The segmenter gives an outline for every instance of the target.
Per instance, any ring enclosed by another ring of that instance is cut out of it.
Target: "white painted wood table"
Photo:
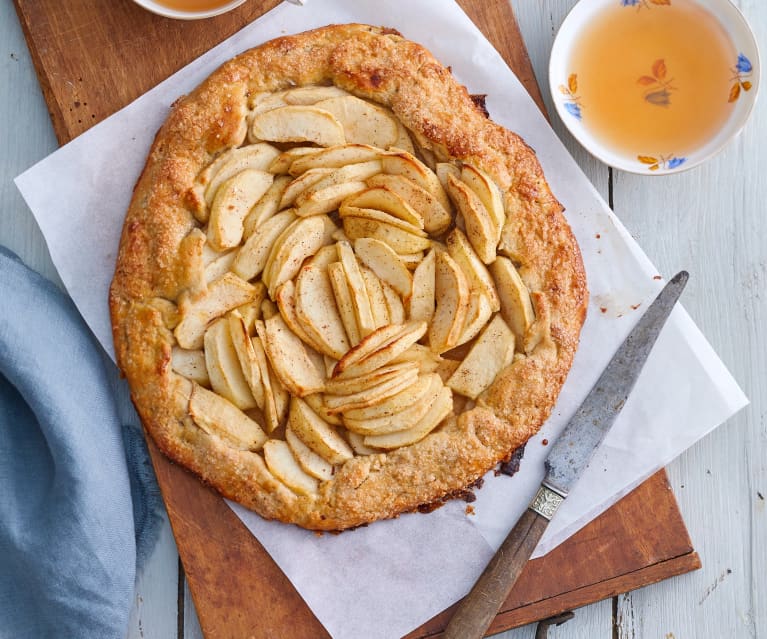
[[[751,405],[670,465],[669,476],[704,569],[578,610],[574,620],[549,632],[550,636],[577,639],[712,639],[767,638],[767,329],[767,106],[764,95],[744,133],[708,164],[681,174],[664,177],[639,177],[611,170],[583,151],[554,116],[554,126],[580,165],[657,266],[666,275],[685,267],[692,275],[683,302],[751,399]],[[57,148],[48,115],[11,0],[2,0],[0,14],[0,242],[18,253],[31,267],[58,281],[41,233],[11,181],[14,176]],[[138,581],[128,635],[129,639],[197,639],[202,637],[167,521],[156,549]],[[575,0],[512,0],[539,80],[552,113],[547,86],[548,55],[556,31]],[[753,26],[761,43],[767,35],[767,2],[763,0],[735,0]],[[532,639],[535,629],[531,626],[497,635],[505,639]],[[123,391],[120,398],[124,407],[127,399]]]

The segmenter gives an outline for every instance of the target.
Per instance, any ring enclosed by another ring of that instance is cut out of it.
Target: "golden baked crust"
[[[355,24],[332,26],[271,41],[228,61],[191,94],[178,100],[156,137],[127,214],[109,299],[118,364],[128,379],[134,402],[145,426],[165,454],[192,470],[219,492],[266,517],[314,529],[343,529],[411,510],[471,484],[533,435],[549,415],[570,367],[585,316],[588,295],[580,253],[560,206],[550,191],[533,151],[517,136],[486,118],[451,74],[422,47],[387,29]],[[416,444],[380,454],[356,456],[337,467],[331,480],[321,482],[317,496],[298,495],[270,474],[260,453],[234,448],[198,427],[188,412],[189,382],[172,371],[171,354],[179,299],[197,294],[205,286],[193,229],[200,226],[193,213],[192,186],[200,171],[224,150],[239,146],[245,139],[249,95],[299,86],[331,84],[388,108],[438,159],[470,162],[486,171],[501,189],[507,216],[498,251],[512,258],[531,293],[537,318],[524,349],[467,412],[447,419],[441,427]]]

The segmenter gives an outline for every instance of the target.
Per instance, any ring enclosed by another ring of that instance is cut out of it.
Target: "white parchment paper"
[[[21,175],[16,182],[45,235],[54,262],[75,303],[106,350],[113,354],[107,300],[123,217],[152,140],[175,98],[189,91],[229,57],[274,37],[332,23],[361,22],[390,26],[428,47],[472,93],[488,94],[487,107],[495,120],[522,135],[538,154],[554,193],[562,201],[583,253],[592,300],[575,363],[550,419],[528,444],[520,473],[513,478],[488,476],[475,504],[475,516],[466,516],[463,503],[452,503],[429,515],[410,515],[342,534],[323,536],[267,521],[232,503],[233,509],[277,561],[326,628],[336,639],[382,639],[400,637],[464,595],[530,500],[543,476],[544,438],[553,441],[596,380],[610,357],[662,284],[654,267],[575,164],[526,92],[498,54],[454,2],[443,0],[410,0],[406,5],[375,0],[316,0],[304,7],[283,3],[152,90]],[[585,475],[553,520],[535,555],[545,554],[747,403],[743,393],[684,310],[679,306],[673,313],[629,401]]]

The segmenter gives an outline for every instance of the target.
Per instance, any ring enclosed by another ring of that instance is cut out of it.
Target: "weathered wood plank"
[[[26,44],[11,2],[2,2],[0,6],[0,127],[2,131],[2,152],[0,156],[0,243],[14,251],[31,267],[51,279],[59,282],[41,232],[12,181],[15,176],[57,148],[57,144]]]
[[[616,173],[614,193],[616,212],[664,274],[686,267],[692,275],[685,296],[685,306],[742,385],[753,403],[732,420],[681,456],[669,469],[670,479],[704,567],[700,571],[620,597],[616,635],[622,639],[647,639],[661,637],[767,637],[767,511],[764,504],[767,493],[767,342],[764,327],[767,323],[767,243],[765,239],[764,204],[767,199],[767,186],[764,177],[767,161],[763,141],[767,135],[767,107],[762,100],[742,135],[707,165],[666,178],[646,178]],[[767,34],[767,5],[760,0],[737,1],[761,39]]]
[[[127,639],[169,639],[177,636],[177,609],[178,555],[171,529],[166,517],[165,518],[154,550],[137,580],[129,624]]]

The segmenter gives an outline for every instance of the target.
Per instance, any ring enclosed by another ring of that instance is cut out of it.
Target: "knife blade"
[[[478,639],[482,637],[518,578],[550,521],[587,466],[626,402],[667,319],[688,281],[689,274],[683,270],[668,282],[618,349],[598,380],[553,446],[545,462],[546,475],[532,502],[517,522],[467,596],[460,602],[443,635],[445,639]]]

